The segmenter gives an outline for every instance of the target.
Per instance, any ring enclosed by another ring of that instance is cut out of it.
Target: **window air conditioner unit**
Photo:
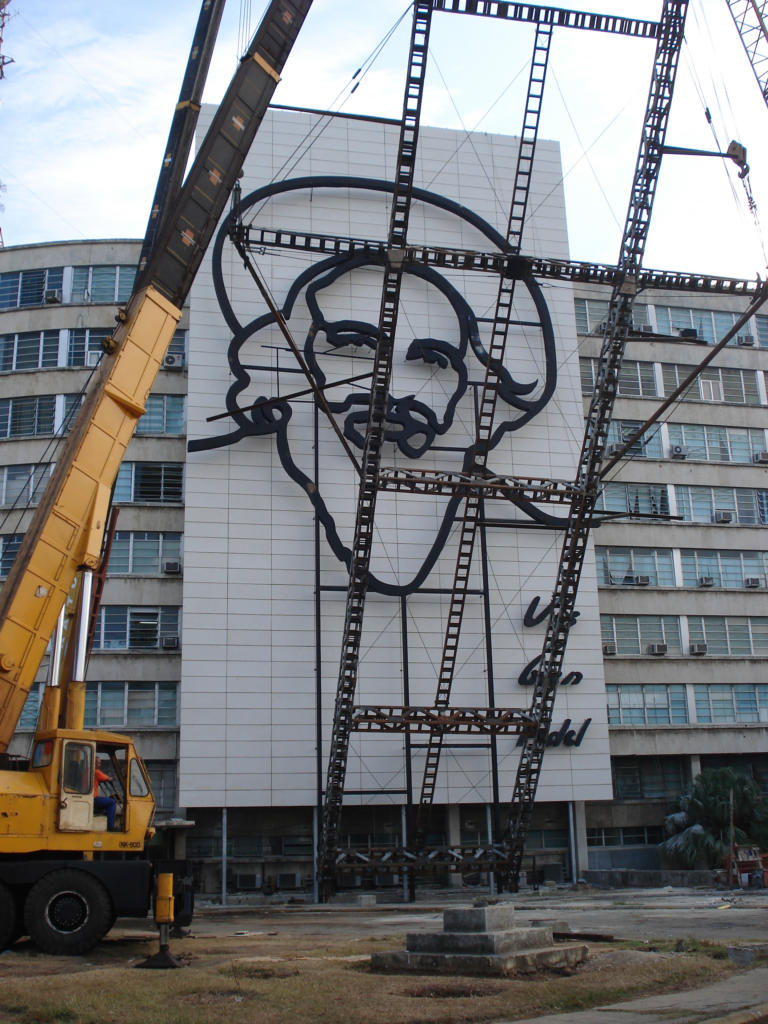
[[[619,454],[624,449],[624,445],[620,443],[615,443],[608,446],[606,452],[607,456],[612,457]]]
[[[44,304],[58,304],[62,303],[62,292],[58,289],[52,289],[44,291]]]
[[[604,642],[602,646],[603,654],[606,655],[615,655],[617,652],[617,648],[615,642]]]
[[[670,449],[670,457],[677,459],[686,459],[688,455],[688,448],[681,444],[673,444]]]
[[[647,586],[650,582],[650,578],[648,575],[626,574],[622,581],[623,585]]]
[[[668,648],[666,643],[653,643],[653,644],[648,645],[647,651],[649,655],[658,656],[666,655]]]
[[[652,325],[648,324],[642,324],[639,329],[641,333],[646,334],[653,334],[654,332]]]
[[[164,650],[177,650],[179,647],[179,636],[165,636],[161,638],[161,648]]]
[[[763,464],[768,464],[768,451],[762,451],[753,453],[752,459],[754,463]]]
[[[743,347],[754,347],[755,342],[753,335],[748,334],[746,335],[737,335],[737,345]]]
[[[180,560],[167,559],[162,561],[162,571],[164,575],[177,575],[181,574],[182,567]]]
[[[101,350],[88,350],[85,354],[85,365],[88,367],[95,367],[99,362],[103,353]]]
[[[681,339],[692,340],[698,340],[698,332],[696,328],[679,328],[679,336]]]
[[[235,874],[235,888],[241,891],[256,891],[262,889],[262,873],[258,872],[239,872]]]
[[[167,353],[163,361],[163,365],[164,369],[179,370],[183,368],[184,360],[183,354],[177,353]]]
[[[698,587],[710,587],[714,586],[714,578],[711,576],[699,576],[698,579]]]
[[[295,890],[301,888],[301,874],[290,872],[282,872],[277,874],[277,888],[280,890]]]
[[[693,656],[699,656],[707,654],[707,643],[692,643],[690,646],[690,654]]]
[[[745,577],[744,582],[744,586],[749,589],[756,589],[760,587],[761,581],[759,577]]]
[[[732,523],[733,518],[733,513],[729,510],[715,510],[713,519],[715,523],[722,524]]]

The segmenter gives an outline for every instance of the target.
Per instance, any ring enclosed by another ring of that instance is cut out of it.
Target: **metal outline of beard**
[[[276,321],[269,311],[245,324],[239,323],[226,292],[222,262],[224,246],[228,236],[228,223],[224,223],[217,234],[212,256],[212,273],[218,305],[232,334],[227,359],[234,378],[224,401],[236,428],[222,435],[187,442],[190,453],[228,446],[247,436],[275,435],[277,452],[285,472],[305,493],[321,523],[333,554],[350,570],[351,552],[341,539],[318,486],[294,461],[287,432],[292,410],[289,402],[241,410],[237,399],[253,382],[240,360],[240,351],[247,340]],[[458,383],[440,419],[431,407],[409,395],[399,398],[389,394],[385,440],[396,445],[407,457],[416,459],[428,452],[436,437],[446,432],[453,423],[455,409],[468,387],[467,351],[471,348],[482,367],[487,365],[488,354],[480,339],[476,317],[465,298],[444,276],[428,266],[405,262],[403,271],[435,286],[455,311],[459,327],[459,346],[431,338],[412,340],[405,358],[435,363],[456,373]],[[340,277],[359,268],[384,267],[384,254],[359,253],[331,257],[313,264],[292,282],[280,311],[288,323],[298,296],[306,287],[306,302],[314,320],[304,345],[304,355],[319,386],[327,380],[316,358],[315,339],[322,332],[332,348],[375,346],[377,325],[351,319],[329,323],[322,313],[317,294]],[[521,279],[539,315],[546,377],[539,397],[526,398],[538,385],[538,380],[522,385],[504,367],[502,371],[498,396],[519,414],[503,422],[493,431],[489,448],[495,448],[506,433],[523,427],[547,405],[555,391],[557,376],[554,330],[541,288],[531,275]],[[286,192],[324,188],[342,188],[392,193],[394,184],[382,180],[349,176],[310,176],[272,183],[252,192],[241,200],[241,211]],[[368,590],[394,597],[416,593],[430,574],[445,545],[462,498],[449,498],[438,531],[417,574],[406,584],[388,583],[371,572]],[[506,248],[505,238],[483,218],[454,201],[420,188],[413,188],[413,198],[456,215],[480,231],[501,252]],[[344,436],[360,449],[367,420],[368,394],[328,403],[335,414],[345,414]],[[525,501],[513,500],[514,504],[532,520],[558,529],[565,522]],[[469,471],[475,439],[464,451],[462,470]],[[270,398],[260,395],[255,402]]]

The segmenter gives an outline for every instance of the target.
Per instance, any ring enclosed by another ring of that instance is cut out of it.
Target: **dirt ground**
[[[639,940],[692,938],[722,942],[768,942],[768,890],[745,890],[730,892],[712,889],[689,890],[672,888],[608,890],[562,888],[523,891],[499,897],[503,902],[511,902],[516,909],[516,923],[522,927],[533,922],[551,924],[565,922],[572,930],[605,934]],[[253,919],[277,921],[292,934],[309,936],[326,934],[358,936],[374,930],[378,934],[418,931],[442,930],[442,908],[452,905],[470,905],[476,899],[489,898],[486,891],[467,889],[457,892],[444,890],[423,896],[416,904],[381,904],[374,909],[360,909],[351,901],[309,907],[200,908],[193,932],[200,935],[223,935],[250,929]]]
[[[185,966],[177,971],[138,971],[135,965],[157,948],[156,934],[143,922],[119,921],[105,941],[87,956],[74,958],[46,957],[25,940],[0,956],[0,1022],[18,1024],[215,1024],[317,1022],[324,1024],[469,1024],[581,1009],[643,994],[697,987],[735,970],[725,946],[768,942],[768,895],[672,890],[600,892],[557,889],[505,897],[515,905],[518,925],[547,921],[558,930],[566,923],[573,931],[612,934],[619,942],[589,941],[590,960],[575,972],[524,979],[375,975],[370,969],[371,951],[403,948],[406,932],[441,931],[443,905],[470,904],[479,892],[445,893],[428,903],[370,908],[342,905],[216,909],[201,909],[188,937],[172,941],[171,948]]]

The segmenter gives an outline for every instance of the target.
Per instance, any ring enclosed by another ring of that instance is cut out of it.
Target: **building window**
[[[764,684],[701,684],[694,687],[697,722],[705,724],[716,723],[751,722],[768,722],[768,685]]]
[[[36,683],[31,686],[23,707],[19,720],[17,728],[21,730],[34,730],[37,725],[43,688],[40,683]]]
[[[606,484],[598,498],[596,506],[599,510],[628,513],[660,515],[668,515],[670,510],[667,489],[666,485],[654,485],[611,482]]]
[[[113,333],[110,328],[78,328],[68,330],[67,365],[71,367],[94,366],[98,363],[104,351],[102,342]]]
[[[151,575],[159,575],[163,573],[166,562],[179,562],[181,555],[181,533],[170,533],[135,531],[117,531],[114,535],[110,556],[108,570],[110,574]]]
[[[149,775],[153,795],[157,810],[163,812],[174,811],[176,804],[176,766],[174,762],[151,761],[145,761],[145,766]]]
[[[662,458],[663,454],[660,431],[657,427],[637,438],[624,454],[625,457]],[[612,420],[609,425],[607,437],[608,445],[623,444],[633,436],[642,425],[642,421],[626,420]]]
[[[768,617],[762,616],[749,617],[745,616],[688,616],[688,627],[691,643],[706,643],[707,654],[712,655],[738,656],[765,655],[768,651]]]
[[[173,463],[141,463],[123,462],[118,472],[114,493],[114,501],[125,503],[180,503],[182,499],[183,468],[181,464]]]
[[[72,303],[126,303],[132,294],[136,273],[136,266],[118,266],[103,265],[99,266],[79,266],[73,268]]]
[[[647,684],[642,685],[628,684],[606,684],[609,725],[635,725],[648,726],[686,724],[688,719],[685,685]]]
[[[58,354],[59,334],[58,330],[17,333],[0,336],[0,370],[6,372],[32,370],[58,366]]]
[[[678,514],[687,522],[717,523],[737,522],[742,525],[768,525],[768,490],[758,490],[746,488],[737,488],[676,485],[675,490]]]
[[[168,348],[167,356],[176,357],[177,362],[176,365],[183,366],[186,364],[187,330],[180,329],[175,332]]]
[[[0,309],[9,309],[27,306],[42,305],[46,302],[62,302],[63,267],[44,269],[34,269],[4,273],[0,273]]]
[[[147,399],[145,412],[138,421],[135,434],[183,434],[185,429],[184,416],[184,395],[152,394]]]
[[[680,654],[682,650],[681,645],[680,624],[677,616],[663,615],[601,615],[601,634],[603,643],[612,643],[616,645],[616,653],[620,655],[646,655],[653,652],[652,648],[662,644],[666,645],[666,654]]]
[[[760,348],[768,348],[768,316],[762,315],[757,315],[756,318],[758,341]]]
[[[42,395],[40,396],[28,396],[0,399],[0,438],[46,435],[54,434],[56,395]]]
[[[658,845],[664,838],[662,826],[633,826],[631,827],[623,827],[587,828],[587,847],[645,846],[650,845]]]
[[[696,424],[668,423],[670,446],[682,446],[687,449],[689,458],[720,462],[752,463],[754,455],[767,450],[765,430]]]
[[[756,371],[715,367],[706,367],[686,389],[681,397],[685,400],[693,401],[722,402],[758,406],[760,402]],[[662,371],[665,396],[669,396],[694,369],[694,365],[662,364]]]
[[[706,585],[736,589],[750,588],[754,589],[768,585],[768,552],[728,550],[694,549],[681,549],[683,585],[687,587],[696,587],[701,585],[701,580],[707,581]]]
[[[180,614],[180,609],[176,606],[144,607],[133,607],[121,605],[102,605],[99,610],[93,644],[94,650],[159,649],[176,649],[170,645],[175,641],[178,645]]]
[[[668,799],[678,797],[690,783],[690,776],[687,759],[683,757],[670,756],[668,757],[617,757],[611,759],[614,793],[615,799],[620,800],[647,799]]]
[[[575,312],[577,331],[580,334],[596,333],[606,321],[609,313],[609,301],[603,300],[575,298]]]
[[[681,331],[696,331],[695,339],[711,344],[716,344],[733,326],[740,314],[721,311],[681,307],[656,306],[655,310],[658,332],[670,336],[680,336]],[[728,344],[736,344],[735,338]]]
[[[609,313],[609,302],[604,300],[577,298],[574,301],[577,330],[578,334],[600,333]],[[640,303],[634,303],[632,310],[633,327],[639,327],[648,323],[648,307]]]
[[[653,363],[645,361],[623,360],[620,368],[618,382],[618,395],[622,397],[657,397],[657,390]],[[580,358],[580,367],[582,394],[589,396],[593,395],[596,385],[598,359]]]
[[[178,723],[178,683],[165,681],[159,682],[88,682],[86,688],[85,728],[175,728]]]
[[[605,585],[636,585],[640,583],[655,586],[675,586],[673,558],[671,549],[634,548],[628,547],[607,547],[597,546],[596,551],[596,559],[599,583]]]
[[[0,578],[5,578],[7,577],[20,546],[23,538],[23,534],[0,535]]]
[[[50,464],[24,464],[0,467],[0,504],[4,505],[24,507],[36,505],[54,467]]]
[[[568,831],[565,829],[545,829],[543,830],[529,830],[526,835],[525,840],[525,851],[551,849],[567,849],[569,845]]]

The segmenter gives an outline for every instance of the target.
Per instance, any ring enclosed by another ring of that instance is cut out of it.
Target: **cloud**
[[[199,7],[188,0],[133,0],[130,6],[79,0],[54,5],[48,0],[26,0],[6,26],[5,51],[15,59],[2,83],[0,178],[7,186],[1,223],[7,245],[80,237],[140,237],[143,233]],[[629,195],[653,56],[653,41],[555,29],[540,134],[561,141],[572,254],[578,258],[615,261]],[[383,40],[406,7],[405,0],[383,0],[363,5],[357,0],[325,0],[312,6],[274,98],[279,103],[325,109],[343,92],[345,112],[400,117],[411,18],[404,18],[355,92],[349,96],[349,79]],[[519,133],[533,37],[533,27],[451,14],[434,15],[423,122],[436,126]],[[768,114],[726,8],[695,0],[688,21],[688,40],[680,66],[668,141],[714,149],[715,143],[702,111],[709,105],[722,147],[735,137],[747,145],[755,199],[764,219],[768,196]],[[646,261],[665,267],[750,276],[765,263],[739,180],[712,159],[666,158]],[[225,10],[205,95],[206,102],[218,102],[235,68],[238,45],[237,10]],[[600,9],[627,13],[625,0],[604,0]],[[643,15],[657,18],[661,3],[655,4]],[[674,202],[676,188],[686,201]]]

